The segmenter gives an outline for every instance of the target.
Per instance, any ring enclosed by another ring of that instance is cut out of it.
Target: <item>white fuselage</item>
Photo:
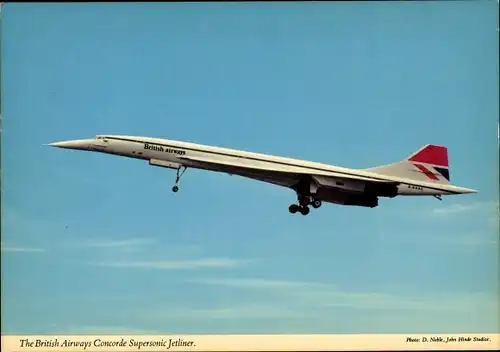
[[[437,184],[378,174],[366,171],[333,166],[325,164],[238,150],[163,139],[143,137],[114,135],[102,135],[90,140],[72,141],[60,143],[78,143],[89,146],[84,148],[67,147],[73,149],[82,149],[133,158],[147,160],[154,165],[175,168],[180,165],[188,167],[235,174],[287,187],[292,185],[295,179],[281,176],[277,178],[260,170],[272,169],[291,174],[296,173],[305,174],[314,173],[319,183],[324,182],[327,187],[332,186],[349,191],[362,191],[367,179],[379,180],[389,182],[399,182],[397,195],[445,195],[450,194],[473,193],[470,189],[443,184]],[[334,182],[335,177],[343,178],[343,182]],[[159,165],[158,161],[163,161],[165,165]],[[228,166],[241,165],[242,168]],[[201,160],[210,162],[200,162]]]

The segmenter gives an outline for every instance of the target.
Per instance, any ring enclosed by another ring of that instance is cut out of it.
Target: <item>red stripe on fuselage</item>
[[[429,178],[433,180],[438,180],[438,177],[431,171],[424,166],[419,164],[414,164],[417,168]]]

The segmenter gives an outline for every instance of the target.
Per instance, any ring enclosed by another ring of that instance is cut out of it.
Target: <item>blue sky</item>
[[[2,21],[2,276],[2,334],[107,333],[323,333],[498,332],[498,114],[498,5],[496,1],[467,2],[266,4],[246,3],[180,4],[8,4],[3,6]],[[452,184],[479,189],[478,194],[446,197],[441,203],[433,198],[399,198],[381,201],[377,209],[325,205],[306,217],[287,213],[296,196],[289,190],[241,178],[188,169],[177,194],[170,192],[176,174],[141,162],[112,156],[42,147],[45,142],[92,137],[98,134],[122,134],[151,136],[254,151],[356,168],[365,168],[400,160],[428,142],[449,147]]]

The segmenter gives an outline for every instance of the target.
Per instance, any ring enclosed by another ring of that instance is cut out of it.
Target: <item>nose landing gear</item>
[[[180,179],[188,167],[182,166],[177,169],[177,173],[175,183],[172,189],[173,192],[175,193],[179,191],[179,187]],[[181,173],[181,169],[183,169],[182,171]]]

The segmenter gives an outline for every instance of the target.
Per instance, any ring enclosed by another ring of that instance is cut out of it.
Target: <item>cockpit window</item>
[[[99,135],[94,138],[97,140],[102,140],[104,142],[108,143],[107,137],[104,135]]]

